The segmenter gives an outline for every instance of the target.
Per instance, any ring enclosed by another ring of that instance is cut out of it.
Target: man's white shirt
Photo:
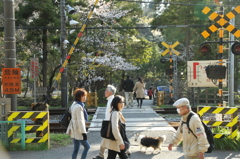
[[[105,115],[105,120],[110,120],[111,107],[111,103],[114,97],[114,95],[112,95],[108,97],[107,100],[107,105]]]

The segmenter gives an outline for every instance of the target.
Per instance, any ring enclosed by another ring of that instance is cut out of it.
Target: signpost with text
[[[20,68],[2,68],[2,80],[3,90],[3,94],[20,94],[21,92],[21,72]]]

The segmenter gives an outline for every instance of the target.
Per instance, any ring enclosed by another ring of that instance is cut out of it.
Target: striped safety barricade
[[[48,147],[50,146],[49,133],[49,112],[47,111],[10,111],[8,114],[8,121],[21,120],[30,119],[36,122],[30,124],[26,124],[25,128],[25,132],[26,134],[29,133],[36,132],[36,137],[26,137],[25,142],[26,143],[39,143],[48,142]],[[16,138],[14,132],[20,129],[20,126],[15,126],[13,125],[11,129],[8,132],[8,137],[10,141],[10,143],[20,143],[21,138]]]
[[[234,139],[232,138],[236,138],[238,133],[238,108],[232,107],[219,107],[213,106],[215,107],[207,106],[198,106],[197,109],[197,111],[200,117],[202,117],[205,113],[218,114],[229,115],[231,116],[231,120],[229,121],[211,121],[203,120],[204,123],[208,125],[210,125],[214,127],[218,126],[229,127],[231,131],[230,130],[230,134],[225,134],[219,133],[213,134],[214,136],[214,138],[220,138],[224,136],[229,135],[228,137]]]

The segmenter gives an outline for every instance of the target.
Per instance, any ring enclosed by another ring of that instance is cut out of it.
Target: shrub
[[[17,102],[18,106],[23,106],[31,108],[30,107],[33,102],[34,104],[34,98],[32,97],[27,97],[25,98],[17,98]]]
[[[103,88],[99,90],[98,90],[97,94],[98,98],[98,105],[106,105],[106,98],[104,93],[106,89],[107,88]]]
[[[53,107],[57,107],[61,106],[61,97],[56,97],[58,98],[51,98],[49,102],[49,106]]]

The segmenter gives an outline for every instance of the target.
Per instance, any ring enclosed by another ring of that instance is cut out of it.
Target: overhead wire
[[[191,2],[190,0],[188,4],[187,2],[185,3],[174,3],[167,1],[169,2],[159,2],[143,1],[127,0],[115,0],[115,2],[124,2],[139,3],[148,3],[159,4],[174,5],[179,5],[194,6],[208,6],[217,7],[220,5],[216,4],[191,4]],[[51,2],[28,2],[24,1],[23,3],[29,4],[34,3],[41,4],[46,3],[59,4],[61,3],[56,0],[54,2],[54,0]],[[233,7],[237,5],[233,5],[227,4],[229,5],[222,5],[220,6],[227,7]]]
[[[127,0],[116,0],[118,3],[118,1],[121,2],[127,2],[142,3],[146,3],[159,4],[174,5],[179,5],[194,6],[208,6],[217,7],[220,5],[214,4],[190,4],[190,0],[189,3],[178,3],[164,2],[156,2],[142,1]],[[236,5],[222,5],[220,6],[227,7],[233,7]]]

